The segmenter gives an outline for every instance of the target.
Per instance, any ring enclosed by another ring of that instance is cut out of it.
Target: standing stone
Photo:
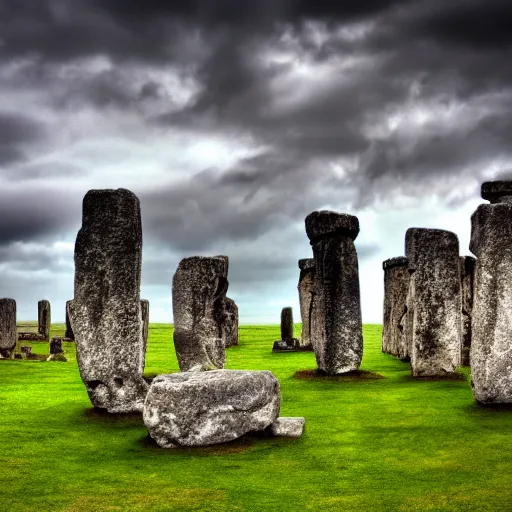
[[[239,323],[238,308],[234,300],[227,297],[218,299],[219,305],[215,307],[215,311],[220,312],[218,320],[221,331],[221,337],[224,341],[225,349],[237,345],[238,345],[238,329]]]
[[[315,321],[314,316],[316,313],[315,304],[317,300],[315,292],[315,267],[313,258],[301,259],[298,262],[300,270],[298,288],[301,318],[302,324],[300,344],[302,348],[306,349],[313,350],[311,335],[311,326]]]
[[[173,278],[172,292],[174,324],[174,343],[178,361],[181,371],[222,369],[224,365],[225,359],[225,349],[221,325],[223,303],[228,287],[227,275],[228,271],[228,256],[217,256],[211,257],[195,256],[182,259]]]
[[[49,342],[50,337],[51,321],[51,311],[50,302],[47,300],[42,300],[38,302],[38,333],[43,337],[45,341]]]
[[[472,333],[470,359],[472,384],[474,397],[479,402],[487,404],[496,403],[512,403],[512,182],[487,182],[482,184],[482,197],[492,203],[480,205],[471,217],[471,235],[470,250],[477,257],[475,270],[472,318]]]
[[[141,308],[142,327],[143,345],[143,369],[145,365],[145,360],[147,349],[148,338],[149,330],[149,301],[145,299],[140,300]]]
[[[311,326],[311,339],[315,352],[318,368],[328,374],[339,374],[357,370],[361,362],[363,351],[363,345],[357,251],[353,243],[359,232],[359,221],[355,216],[328,211],[315,211],[305,218],[306,233],[312,245],[315,263],[315,286],[318,299],[317,312],[317,322]]]
[[[66,313],[65,317],[66,319],[66,323],[65,338],[69,339],[70,340],[74,340],[74,335],[69,316],[69,304],[73,301],[69,300],[66,303]]]
[[[409,261],[410,279],[410,293],[414,306],[412,317],[412,342],[411,365],[413,376],[442,376],[452,373],[461,362],[461,293],[459,267],[459,244],[457,236],[451,232],[437,229],[409,228],[406,233],[406,255]]]
[[[410,275],[408,271],[408,260],[404,257],[397,257],[388,259],[383,262],[384,277],[384,308],[383,321],[382,344],[382,352],[390,354],[402,358],[406,356],[407,350],[405,344],[400,322],[405,311],[407,294],[409,286]]]
[[[472,318],[474,273],[476,260],[470,256],[462,256],[460,259],[462,311],[462,343],[461,364],[464,366],[469,366],[470,360],[470,353],[472,330]]]
[[[163,448],[173,448],[181,446],[203,446],[230,441],[252,431],[262,431],[272,424],[278,419],[281,401],[280,387],[277,378],[269,371],[216,370],[207,372],[188,372],[159,375],[153,380],[144,406],[143,419],[151,437]]]
[[[294,324],[293,321],[293,312],[291,307],[284,307],[281,312],[281,322],[280,326],[281,334],[281,340],[275,341],[273,347],[273,352],[288,351],[294,351],[301,350],[300,344],[298,339],[293,337]]]
[[[50,340],[49,350],[51,355],[60,354],[64,353],[62,346],[62,338],[55,337]]]
[[[142,377],[144,358],[144,344],[140,297],[141,260],[142,252],[142,232],[139,199],[131,192],[124,189],[111,190],[91,190],[84,196],[82,226],[77,236],[75,247],[75,290],[74,299],[69,305],[69,314],[75,336],[77,359],[81,376],[93,405],[113,413],[124,413],[142,410],[148,386]]]
[[[15,349],[18,338],[16,324],[16,300],[8,298],[4,298],[0,300],[0,357],[6,358],[10,358]]]

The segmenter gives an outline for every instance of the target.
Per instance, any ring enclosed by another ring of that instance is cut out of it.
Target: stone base
[[[53,336],[52,339],[56,339],[61,341],[62,342],[73,342],[74,344],[75,340],[74,339],[67,337]]]
[[[289,352],[308,351],[312,350],[308,347],[302,347],[298,339],[297,338],[293,338],[289,340],[279,340],[274,342],[272,350],[274,352]]]
[[[269,428],[271,432],[274,436],[289,437],[300,437],[303,433],[305,422],[305,418],[301,417],[279,417]]]
[[[59,354],[50,354],[46,360],[47,361],[49,362],[50,361],[67,362],[67,360],[65,356],[61,353]]]

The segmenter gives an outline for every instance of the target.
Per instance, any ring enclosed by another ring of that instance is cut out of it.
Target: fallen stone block
[[[279,415],[281,399],[279,382],[270,371],[214,370],[206,372],[188,372],[159,375],[153,380],[144,405],[143,419],[151,437],[163,448],[173,448],[181,446],[203,446],[231,441],[249,432],[263,430],[276,421]]]
[[[276,436],[287,437],[300,437],[303,433],[305,422],[305,418],[301,417],[280,417],[269,427],[272,434]]]

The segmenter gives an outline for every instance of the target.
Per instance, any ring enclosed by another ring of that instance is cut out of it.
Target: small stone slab
[[[19,342],[20,341],[47,341],[46,336],[42,334],[35,332],[18,332],[17,334]]]
[[[401,267],[408,266],[408,259],[405,257],[392,257],[382,262],[383,270],[386,270],[397,267]]]
[[[50,354],[46,360],[48,362],[53,362],[51,361],[58,362],[67,362],[67,358],[61,353],[59,354]]]
[[[287,437],[300,437],[303,433],[305,422],[305,417],[279,417],[270,427],[271,433],[276,436]]]
[[[491,181],[482,183],[481,188],[481,197],[486,200],[490,201],[492,205],[493,204],[503,202],[512,202],[512,181]]]
[[[306,351],[310,351],[313,349],[309,347],[301,347],[300,342],[297,338],[293,338],[288,340],[278,340],[274,342],[272,352],[285,352]]]
[[[305,271],[310,270],[314,270],[315,266],[315,262],[314,258],[306,258],[298,260],[298,263],[299,269]]]

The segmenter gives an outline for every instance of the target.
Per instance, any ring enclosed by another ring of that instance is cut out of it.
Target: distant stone
[[[508,202],[495,202],[495,204],[481,204],[471,217],[471,237],[470,250],[477,257],[475,271],[472,316],[472,334],[470,355],[471,375],[474,398],[483,404],[512,403],[512,225],[512,204]],[[512,182],[498,182],[498,185],[487,185],[488,189],[499,188],[508,190],[512,188]]]
[[[279,382],[270,371],[213,370],[208,372],[189,372],[160,375],[153,380],[144,406],[143,419],[151,437],[163,448],[173,448],[181,446],[204,446],[231,441],[249,432],[263,430],[278,419],[281,400]]]
[[[238,345],[239,340],[238,335],[239,319],[238,308],[234,300],[228,297],[218,298],[218,304],[216,304],[214,308],[218,315],[217,321],[221,331],[221,338],[223,339],[225,348],[227,348]]]
[[[228,258],[224,256],[207,257],[197,256],[182,259],[174,276],[172,290],[174,325],[174,343],[178,361],[181,371],[222,369],[224,365],[225,359],[225,347],[222,335],[222,324],[224,301],[228,286],[227,276],[228,270]]]
[[[69,304],[73,301],[69,300],[66,303],[66,309],[65,307],[66,313],[65,321],[66,323],[65,338],[70,339],[68,340],[74,341],[74,336],[69,316]]]
[[[314,324],[310,325],[311,340],[315,353],[318,368],[328,374],[335,375],[357,370],[361,363],[363,348],[362,327],[357,253],[353,242],[359,233],[359,223],[357,217],[329,211],[315,211],[306,217],[305,222],[306,232],[311,242],[315,264],[315,289],[318,300]]]
[[[140,300],[141,308],[142,327],[143,347],[143,369],[145,365],[145,358],[147,350],[148,337],[149,331],[149,301],[145,299]]]
[[[293,351],[300,350],[300,343],[298,339],[293,337],[294,332],[293,311],[291,307],[284,307],[281,312],[281,323],[280,327],[281,331],[281,340],[274,342],[273,349],[274,352],[281,351]]]
[[[0,358],[10,358],[15,350],[18,337],[17,338],[16,317],[16,300],[8,298],[4,298],[0,300]]]
[[[50,338],[51,320],[51,308],[49,300],[42,300],[38,302],[38,333],[45,341],[49,342]]]
[[[461,285],[462,309],[462,345],[461,364],[468,367],[470,363],[470,353],[472,330],[472,317],[473,297],[474,275],[476,260],[470,256],[462,256],[460,259]]]
[[[32,348],[33,347],[24,345],[20,347],[22,355],[23,354],[29,355],[32,354]]]
[[[305,418],[301,417],[279,417],[270,427],[272,434],[276,436],[287,437],[300,437],[303,433],[305,422]]]
[[[410,275],[408,271],[408,260],[404,257],[397,257],[388,259],[383,262],[384,277],[384,308],[383,321],[382,344],[382,351],[400,358],[405,358],[408,354],[407,347],[400,322],[406,310],[406,301],[409,285]]]
[[[302,326],[301,331],[300,346],[304,349],[309,350],[313,350],[311,335],[311,326],[316,320],[315,315],[317,314],[316,307],[317,301],[315,283],[315,267],[313,258],[299,260],[298,264],[300,269],[298,288]]]
[[[63,353],[62,342],[62,338],[55,337],[51,339],[49,348],[50,354],[61,354]]]
[[[461,290],[459,264],[459,244],[457,236],[451,232],[437,229],[409,228],[406,233],[406,255],[409,261],[411,305],[413,306],[411,333],[412,338],[411,367],[413,376],[439,376],[454,373],[457,366],[461,365]]]
[[[139,199],[131,192],[124,189],[111,190],[91,190],[84,196],[82,226],[78,233],[75,248],[75,298],[69,305],[69,314],[75,337],[78,366],[92,404],[111,413],[124,413],[142,411],[149,384],[142,378],[144,359],[144,346],[140,294],[142,243],[142,232]]]

